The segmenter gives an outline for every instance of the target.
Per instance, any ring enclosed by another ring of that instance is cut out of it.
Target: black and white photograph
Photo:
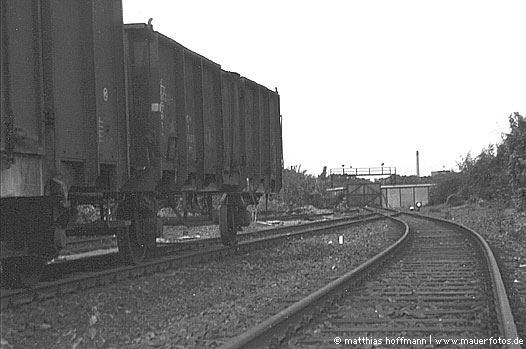
[[[368,0],[272,0],[264,1],[220,0],[0,0],[0,349],[297,348],[422,348],[526,348],[526,2],[521,0],[488,1]]]

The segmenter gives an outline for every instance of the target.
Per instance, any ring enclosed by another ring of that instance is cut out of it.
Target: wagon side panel
[[[177,121],[177,108],[179,108],[177,101],[176,94],[184,92],[179,89],[177,79],[178,47],[166,40],[159,40],[159,63],[160,63],[158,95],[160,131],[161,146],[160,147],[163,166],[163,170],[173,172],[175,172],[177,144],[177,134],[178,130]]]
[[[150,45],[147,39],[147,31],[127,29],[125,32],[126,44],[127,74],[128,90],[129,128],[130,164],[133,170],[136,170],[148,166],[148,144],[146,135],[152,133],[149,118],[150,109],[151,107],[149,98],[150,78]]]
[[[279,107],[279,97],[276,93],[272,92],[269,94],[270,110],[270,129],[269,133],[270,147],[270,191],[277,192],[281,189],[281,161],[282,157],[281,152],[281,131]]]
[[[101,2],[89,1],[67,1],[51,0],[45,2],[43,9],[49,21],[42,27],[49,44],[44,47],[44,68],[47,72],[46,81],[47,106],[54,115],[56,148],[55,153],[56,157],[61,160],[59,172],[69,172],[77,184],[85,184],[90,186],[101,185],[99,175],[105,176],[104,181],[113,177],[112,183],[102,184],[114,186],[116,182],[122,182],[123,178],[115,178],[115,174],[126,175],[127,157],[124,131],[126,127],[125,88],[123,74],[122,8],[118,0]]]
[[[96,176],[98,169],[95,159],[97,155],[97,149],[86,145],[95,145],[97,137],[97,128],[95,94],[95,83],[93,51],[92,10],[90,2],[78,2],[72,1],[64,2],[55,0],[49,2],[51,20],[46,30],[50,38],[52,45],[46,53],[46,63],[51,75],[51,88],[46,90],[52,94],[52,106],[55,119],[57,144],[57,156],[64,160],[71,160],[83,163],[89,160],[90,172],[90,177]]]
[[[260,113],[259,124],[260,133],[259,134],[260,162],[259,166],[260,176],[262,183],[260,184],[265,192],[269,192],[270,188],[271,173],[270,134],[271,111],[270,106],[270,91],[261,85],[259,88]]]
[[[219,189],[222,181],[223,148],[222,121],[221,98],[221,71],[220,66],[207,61],[203,60],[202,71],[203,85],[203,147],[204,187]]]
[[[44,127],[43,88],[43,75],[41,49],[42,45],[40,33],[41,21],[38,1],[22,1],[7,0],[1,2],[1,55],[1,113],[2,119],[0,123],[1,157],[2,166],[1,173],[1,197],[14,196],[28,196],[43,195],[42,171],[45,142],[43,137]]]
[[[247,79],[243,79],[243,91],[244,103],[243,107],[245,113],[244,117],[245,125],[245,137],[246,171],[246,175],[250,182],[250,190],[256,190],[260,181],[259,173],[260,157],[259,141],[260,137],[259,122],[260,113],[258,88],[256,84]]]
[[[237,187],[242,186],[241,157],[244,150],[241,146],[241,138],[239,84],[240,78],[239,74],[222,71],[222,123],[223,145],[223,184]]]
[[[190,188],[198,187],[202,183],[203,177],[203,106],[202,83],[202,77],[201,58],[185,49],[184,60],[185,101],[186,109],[185,121],[186,135],[186,160],[187,176],[184,185]]]
[[[127,135],[126,118],[126,105],[124,71],[124,57],[122,15],[122,6],[120,0],[113,0],[101,2],[93,2],[93,44],[95,104],[96,110],[96,141],[98,145],[98,160],[100,164],[111,165],[114,183],[111,187],[120,187],[127,178],[127,152],[126,139]]]

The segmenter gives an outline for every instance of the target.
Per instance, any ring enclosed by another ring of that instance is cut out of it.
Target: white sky
[[[152,17],[154,29],[221,65],[224,70],[234,71],[271,89],[278,87],[281,98],[285,166],[300,165],[311,174],[320,174],[324,165],[334,169],[343,165],[357,167],[396,166],[398,174],[411,175],[416,173],[415,151],[420,150],[420,175],[429,175],[433,170],[456,169],[456,162],[470,151],[477,156],[484,147],[501,139],[501,133],[509,131],[508,116],[516,110],[526,117],[526,1],[436,1],[268,0],[264,1],[232,0],[123,0],[125,23],[145,23]]]

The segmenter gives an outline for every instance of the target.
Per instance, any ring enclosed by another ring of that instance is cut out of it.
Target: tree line
[[[489,201],[498,201],[509,204],[522,211],[526,210],[526,119],[516,111],[509,116],[510,132],[502,135],[502,140],[496,144],[491,144],[484,148],[479,155],[475,156],[469,153],[458,162],[459,172],[447,174],[436,178],[437,186],[433,194],[433,203],[440,203],[446,202],[454,204],[469,201],[473,202],[482,200]]]

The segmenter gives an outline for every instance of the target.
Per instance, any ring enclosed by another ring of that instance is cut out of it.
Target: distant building
[[[432,171],[431,173],[431,177],[439,176],[440,175],[445,175],[449,174],[454,173],[454,171],[448,170],[441,170],[439,171]]]
[[[381,187],[382,197],[382,206],[389,208],[408,208],[415,205],[418,202],[425,206],[430,202],[430,191],[436,184],[406,184],[404,185],[384,185]]]

